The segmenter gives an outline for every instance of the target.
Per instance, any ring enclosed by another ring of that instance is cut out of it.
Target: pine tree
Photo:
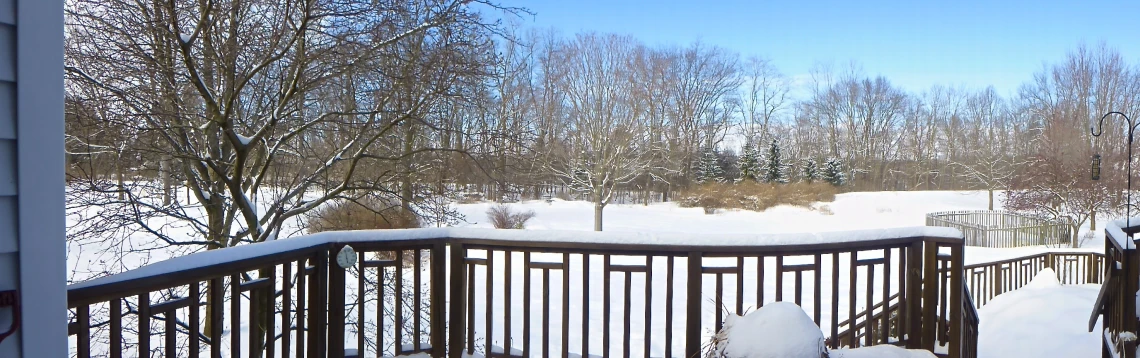
[[[776,140],[773,140],[770,145],[765,158],[765,162],[762,169],[764,181],[768,183],[788,183],[787,170],[787,164],[785,164],[781,154],[779,146]]]
[[[825,163],[822,174],[822,179],[826,182],[838,187],[846,184],[846,177],[843,171],[842,162],[837,157],[831,157]]]
[[[812,183],[817,180],[819,180],[821,176],[820,169],[817,163],[814,158],[808,158],[803,161],[800,168],[800,180],[807,183]]]
[[[739,161],[740,177],[741,181],[747,180],[758,181],[761,179],[761,162],[760,153],[750,140],[745,144]]]
[[[698,184],[703,184],[709,182],[722,182],[724,179],[724,173],[723,169],[718,162],[717,154],[713,148],[705,151],[700,160],[697,162],[695,179]]]

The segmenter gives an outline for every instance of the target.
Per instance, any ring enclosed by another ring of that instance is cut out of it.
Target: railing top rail
[[[347,244],[364,248],[371,246],[387,249],[426,247],[441,243],[454,243],[484,246],[501,246],[538,249],[605,251],[617,253],[638,252],[666,255],[690,252],[756,254],[828,252],[877,248],[922,240],[951,243],[961,243],[962,235],[958,229],[941,227],[912,227],[890,229],[813,233],[760,235],[752,234],[725,235],[624,233],[573,231],[530,231],[463,228],[441,228],[328,232],[292,238],[199,252],[158,262],[121,273],[68,285],[69,301],[86,301],[124,290],[134,291],[151,287],[169,287],[309,257],[320,250]]]
[[[1106,241],[1112,243],[1117,251],[1135,250],[1136,246],[1134,242],[1125,232],[1121,226],[1124,223],[1121,223],[1115,221],[1108,224],[1105,229],[1106,237]]]
[[[1074,250],[1068,251],[1062,249],[1057,251],[1052,250],[1045,252],[1006,259],[965,265],[962,267],[966,270],[989,266],[1006,264],[1016,262],[1043,257],[1051,254],[1056,255],[1098,256],[1102,257],[1106,256],[1102,253],[1098,252]]]

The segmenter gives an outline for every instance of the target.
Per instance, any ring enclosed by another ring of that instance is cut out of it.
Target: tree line
[[[67,4],[67,132],[69,208],[98,208],[101,214],[83,218],[71,231],[96,237],[121,227],[155,236],[161,245],[224,247],[276,238],[285,223],[331,201],[366,202],[379,213],[413,212],[427,224],[445,225],[459,219],[449,204],[470,195],[502,201],[568,195],[595,203],[596,229],[601,229],[603,208],[622,195],[647,203],[662,201],[709,180],[824,180],[856,190],[1034,189],[1034,195],[1010,194],[1008,207],[1080,221],[1079,214],[1116,210],[1123,150],[1121,121],[1108,122],[1103,137],[1090,137],[1087,123],[1110,109],[1134,114],[1140,89],[1140,71],[1110,47],[1078,46],[1063,62],[1045,66],[1013,95],[1003,96],[993,90],[937,86],[915,93],[853,67],[817,66],[807,81],[797,84],[768,60],[700,42],[652,47],[630,36],[527,29],[512,23],[528,11],[475,0],[438,0],[347,2],[316,0],[256,0],[137,2],[74,1]],[[1103,154],[1107,181],[1085,180],[1090,155]],[[154,223],[156,218],[184,223],[178,230]],[[805,89],[801,99],[791,95],[795,88]]]

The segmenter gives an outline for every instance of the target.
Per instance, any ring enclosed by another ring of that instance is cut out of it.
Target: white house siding
[[[0,344],[0,357],[66,357],[66,291],[63,198],[64,173],[63,138],[63,0],[0,0],[0,290],[18,289],[21,306],[21,329]],[[10,311],[4,308],[0,313],[0,331],[7,331],[11,318]]]

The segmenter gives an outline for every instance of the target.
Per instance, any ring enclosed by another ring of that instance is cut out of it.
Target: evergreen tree
[[[803,161],[800,168],[800,177],[801,181],[808,183],[812,183],[817,180],[819,180],[821,176],[820,169],[817,163],[814,158],[808,158]]]
[[[709,182],[722,182],[724,179],[724,173],[723,169],[718,162],[718,157],[715,149],[710,149],[705,151],[705,152],[697,163],[695,173],[695,179],[698,184],[703,184]]]
[[[764,181],[768,183],[788,183],[787,166],[782,157],[779,146],[776,140],[773,140],[770,145],[765,157],[765,161],[762,168]]]
[[[835,157],[831,157],[826,162],[823,168],[822,175],[822,179],[826,182],[838,187],[846,184],[846,177],[844,173],[841,160]]]
[[[746,180],[759,181],[761,178],[761,154],[750,140],[744,147],[739,162],[740,180]]]

